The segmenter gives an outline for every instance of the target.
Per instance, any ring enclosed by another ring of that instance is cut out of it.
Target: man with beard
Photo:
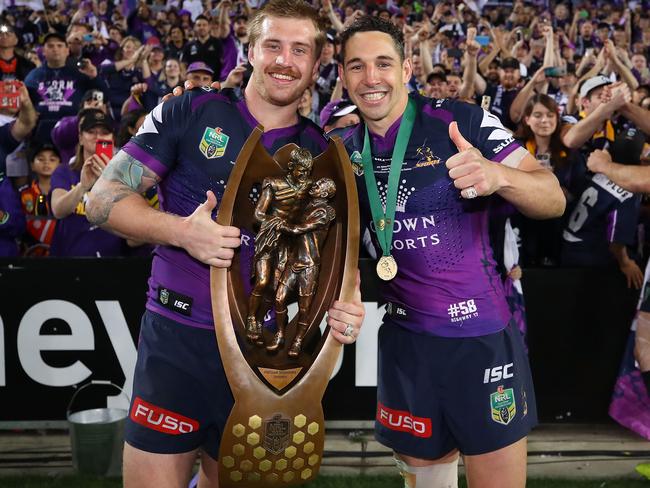
[[[212,36],[209,19],[203,15],[199,15],[196,19],[194,26],[195,39],[185,45],[181,57],[181,61],[186,67],[195,62],[201,61],[207,64],[217,75],[221,73],[223,49],[222,39]]]
[[[130,416],[125,430],[124,481],[125,488],[160,486],[186,488],[199,451],[201,460],[199,487],[217,487],[219,441],[233,401],[216,345],[209,282],[209,266],[229,268],[236,248],[253,243],[241,237],[239,228],[219,225],[213,219],[233,165],[245,141],[259,123],[266,129],[262,141],[269,154],[291,142],[318,155],[327,145],[317,125],[297,115],[298,104],[305,89],[314,82],[324,38],[317,11],[301,0],[271,0],[250,19],[248,59],[253,67],[252,78],[239,98],[231,89],[218,92],[203,88],[191,90],[156,107],[146,118],[140,130],[111,161],[94,187],[86,208],[89,221],[135,240],[158,244],[154,253],[147,303],[141,329]],[[363,306],[359,300],[354,303],[335,302],[327,313],[331,334],[342,343],[354,342],[364,316]],[[154,184],[159,184],[161,210],[155,210],[139,195]],[[154,424],[162,412],[185,421],[184,431]]]
[[[405,83],[412,74],[411,61],[405,57],[403,34],[394,25],[373,17],[361,18],[341,34],[342,60],[340,75],[352,102],[358,107],[364,123],[339,131],[354,166],[359,193],[362,219],[378,259],[377,273],[385,281],[380,289],[388,308],[379,334],[378,399],[375,438],[393,449],[407,488],[457,487],[456,460],[461,451],[470,487],[524,488],[526,480],[526,436],[536,422],[535,402],[529,367],[519,331],[512,327],[511,317],[488,239],[488,213],[491,195],[498,195],[530,218],[550,218],[562,215],[566,201],[556,178],[510,136],[497,117],[474,105],[452,100],[435,100],[408,93]]]
[[[488,83],[484,92],[479,92],[477,101],[481,104],[481,96],[485,96],[489,97],[490,102],[488,110],[499,118],[503,125],[513,131],[516,129],[516,125],[512,120],[510,116],[510,107],[519,91],[518,85],[521,78],[520,67],[519,61],[515,58],[510,57],[503,60],[500,65],[499,71],[499,84]]]

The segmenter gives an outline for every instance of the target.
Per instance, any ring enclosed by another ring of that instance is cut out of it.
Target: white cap
[[[589,79],[585,81],[580,89],[580,97],[587,97],[590,92],[595,89],[599,87],[611,84],[613,82],[607,77],[602,75],[598,75]]]
[[[356,105],[352,104],[344,107],[341,109],[337,111],[332,114],[333,117],[340,117],[351,113],[357,109]]]

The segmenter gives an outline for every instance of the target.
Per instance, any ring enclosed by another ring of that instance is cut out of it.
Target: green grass
[[[121,479],[103,479],[75,476],[64,476],[52,478],[28,476],[24,477],[0,477],[0,488],[121,488]],[[402,488],[403,484],[398,476],[321,476],[318,480],[305,486],[311,488]],[[549,479],[534,479],[528,481],[527,488],[650,488],[650,480],[571,480]],[[462,478],[458,488],[466,488],[466,484]]]

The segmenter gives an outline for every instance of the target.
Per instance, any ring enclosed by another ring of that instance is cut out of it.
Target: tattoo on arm
[[[139,161],[123,151],[120,151],[111,161],[102,175],[103,178],[109,181],[120,183],[129,188],[134,192],[140,193],[146,190],[158,182],[159,178],[155,173],[145,166]]]
[[[102,174],[100,179],[93,188],[91,195],[91,205],[87,206],[87,216],[89,221],[96,225],[105,226],[114,205],[130,195],[142,193],[160,181],[160,177],[136,159],[121,150],[111,161]]]

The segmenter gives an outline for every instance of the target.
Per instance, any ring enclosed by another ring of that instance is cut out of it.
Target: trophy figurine
[[[218,346],[235,402],[223,433],[220,449],[219,481],[221,487],[294,486],[312,480],[320,470],[324,443],[324,421],[321,400],[341,349],[341,344],[329,336],[328,329],[322,334],[319,326],[333,299],[350,300],[354,292],[358,257],[359,233],[358,203],[352,167],[340,139],[334,138],[324,153],[314,156],[308,150],[292,144],[283,147],[271,157],[261,143],[262,130],[256,128],[240,152],[220,203],[217,223],[240,227],[244,244],[229,269],[211,268],[211,290]],[[290,317],[289,304],[297,301],[297,313]]]

